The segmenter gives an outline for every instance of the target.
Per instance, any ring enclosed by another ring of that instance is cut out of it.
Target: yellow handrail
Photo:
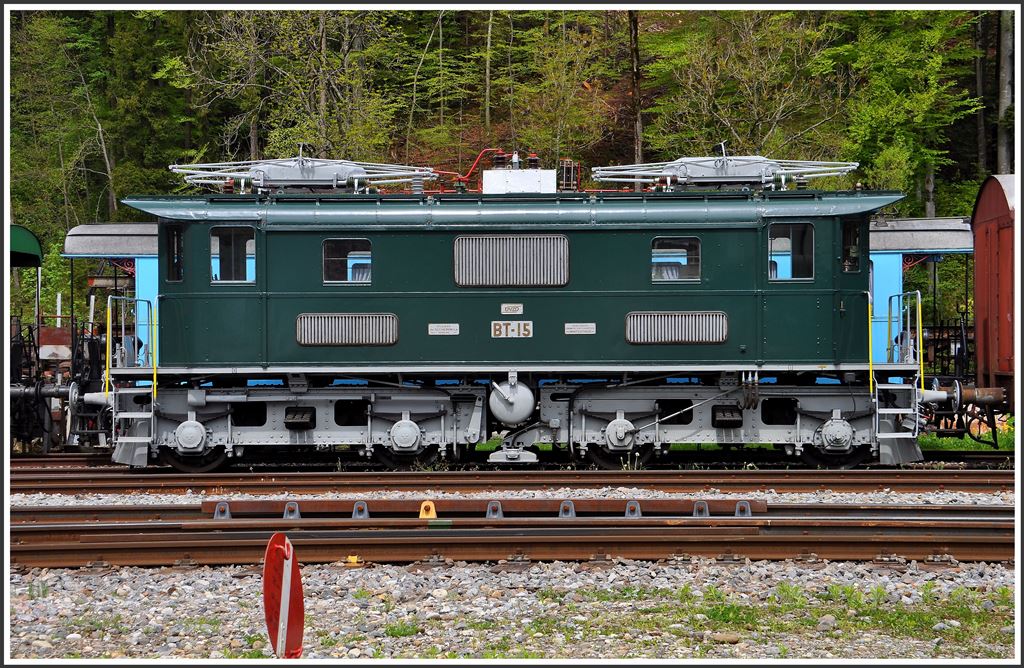
[[[151,353],[153,369],[153,379],[152,383],[153,389],[152,396],[155,402],[157,394],[157,352],[156,343],[157,339],[156,332],[156,319],[157,315],[155,311],[151,309],[150,313],[151,317],[150,331],[151,345]]]
[[[872,318],[872,300],[870,292],[868,294],[868,346],[869,368],[869,392],[873,395],[873,348],[872,331],[873,327]]]

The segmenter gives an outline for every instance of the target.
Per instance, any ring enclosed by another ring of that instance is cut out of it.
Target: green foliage
[[[738,155],[765,155],[796,154],[805,159],[835,156],[836,132],[840,128],[841,111],[850,91],[850,82],[821,62],[836,33],[827,13],[811,12],[726,11],[702,13],[681,18],[675,28],[649,37],[656,57],[646,70],[655,86],[655,102],[649,108],[654,118],[645,131],[645,140],[655,149],[669,155],[710,155],[718,143],[726,140],[728,152]]]
[[[920,290],[922,298],[922,313],[925,321],[957,319],[961,312],[973,313],[974,278],[973,256],[962,254],[943,255],[941,261],[934,264],[935,277],[932,276],[932,265],[926,261],[904,270],[904,291]]]
[[[336,158],[426,164],[463,172],[484,146],[537,151],[545,168],[564,155],[591,165],[633,162],[633,128],[628,26],[625,12],[545,8],[537,11],[285,10],[19,11],[10,16],[10,206],[12,222],[27,226],[49,247],[76,225],[88,222],[134,220],[137,214],[116,201],[127,194],[189,191],[166,167],[173,163],[290,156],[304,143],[304,153]],[[710,153],[724,140],[731,154],[763,154],[778,158],[858,160],[862,166],[855,178],[870,186],[899,189],[911,195],[895,209],[900,214],[923,214],[923,176],[934,169],[936,215],[969,215],[984,165],[971,164],[976,149],[963,139],[980,103],[972,96],[975,22],[984,11],[639,11],[644,157],[647,162]],[[485,90],[489,91],[491,127],[483,128]],[[24,307],[27,297],[12,284],[15,306]],[[989,52],[982,52],[987,77],[995,77]],[[986,115],[990,132],[999,119]]]
[[[980,104],[956,79],[973,60],[970,36],[974,22],[963,11],[914,11],[846,12],[839,16],[839,24],[850,40],[827,51],[827,56],[837,69],[842,69],[861,81],[848,103],[849,122],[842,146],[843,155],[862,164],[870,187],[894,188],[910,193],[926,170],[950,163],[945,147],[948,129],[958,120],[975,112]],[[905,213],[920,213],[919,202],[913,198],[897,206]]]
[[[417,624],[409,622],[398,622],[393,624],[389,624],[385,629],[385,635],[389,637],[403,637],[415,635],[422,632],[422,630]]]

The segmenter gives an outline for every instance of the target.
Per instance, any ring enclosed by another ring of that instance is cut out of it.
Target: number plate
[[[491,321],[491,334],[492,338],[532,338],[533,332],[533,321]]]

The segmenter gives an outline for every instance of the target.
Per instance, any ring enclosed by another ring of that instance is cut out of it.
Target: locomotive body
[[[869,361],[868,222],[872,212],[903,197],[897,193],[794,191],[480,195],[274,194],[128,198],[124,203],[159,218],[159,368],[111,368],[112,388],[100,399],[113,407],[115,461],[141,466],[162,456],[181,468],[205,469],[264,448],[347,449],[389,465],[463,456],[496,432],[502,439],[490,462],[536,462],[542,446],[614,467],[650,463],[677,443],[771,443],[808,462],[843,466],[873,458],[889,463],[918,460],[918,362],[907,340],[912,328],[902,318],[896,325],[908,354],[884,366]]]

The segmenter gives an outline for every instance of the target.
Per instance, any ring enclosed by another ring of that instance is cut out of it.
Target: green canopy
[[[31,231],[21,225],[11,225],[10,229],[11,235],[10,258],[12,267],[41,267],[43,254],[39,240]]]

